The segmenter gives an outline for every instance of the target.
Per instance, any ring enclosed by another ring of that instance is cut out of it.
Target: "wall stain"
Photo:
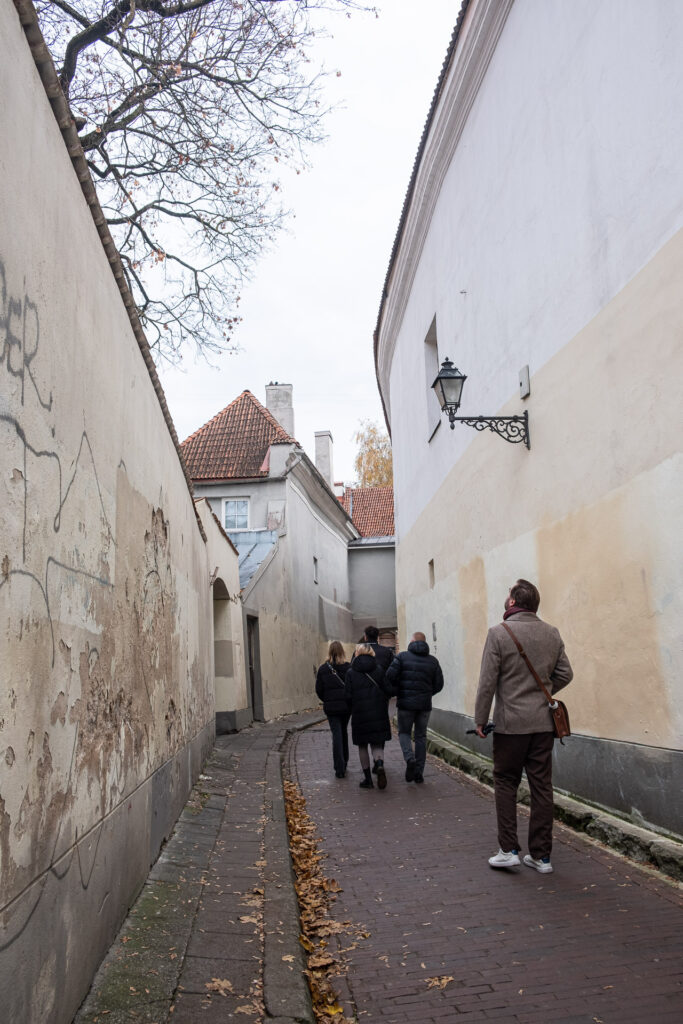
[[[57,427],[74,416],[73,410],[60,410],[41,373],[41,326],[38,305],[27,291],[10,293],[5,265],[0,258],[0,373],[10,382],[9,399],[0,412],[0,432],[11,468],[7,478],[5,522],[16,530],[0,561],[0,608],[7,611],[0,642],[9,645],[20,682],[2,696],[0,726],[12,735],[27,725],[20,745],[6,746],[5,759],[12,772],[13,821],[6,772],[0,795],[0,912],[7,927],[0,951],[12,946],[28,927],[50,879],[62,880],[77,863],[81,887],[87,890],[97,865],[104,818],[155,769],[172,757],[205,718],[209,692],[198,660],[186,661],[187,631],[180,633],[169,519],[131,486],[125,461],[106,451],[102,462],[116,469],[115,495],[104,495],[95,451],[85,421],[69,453]],[[84,835],[92,835],[94,847],[81,844]],[[45,708],[29,717],[27,707]],[[107,507],[117,510],[113,525]],[[116,573],[109,569],[115,555]]]
[[[488,614],[486,576],[483,558],[477,557],[458,570],[458,582],[460,613],[463,631],[463,649],[465,674],[463,698],[463,706],[468,709],[473,708],[477,691],[482,652],[488,629]]]

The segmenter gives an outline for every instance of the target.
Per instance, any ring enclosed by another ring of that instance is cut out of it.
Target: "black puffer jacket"
[[[391,730],[388,713],[388,696],[384,673],[373,655],[363,654],[353,659],[346,675],[346,692],[351,704],[352,741],[356,745],[377,744],[391,740]]]
[[[326,715],[349,715],[350,708],[345,688],[345,678],[349,666],[349,662],[333,665],[328,661],[319,667],[317,672],[315,688],[317,696],[323,702],[323,709]]]
[[[373,642],[368,644],[375,651],[375,656],[377,663],[385,673],[393,659],[393,650],[389,647]]]
[[[397,696],[397,708],[402,710],[419,711],[427,711],[432,709],[432,696],[441,691],[444,684],[443,674],[438,660],[429,653],[429,645],[424,641],[414,641],[409,644],[407,651],[399,653],[393,660],[386,673],[386,679],[391,687],[391,692]]]

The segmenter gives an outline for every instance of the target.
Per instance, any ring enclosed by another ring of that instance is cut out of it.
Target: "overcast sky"
[[[339,107],[326,119],[327,142],[308,153],[312,169],[288,181],[283,202],[295,215],[271,252],[258,263],[251,283],[243,289],[240,310],[243,320],[235,336],[242,351],[222,357],[216,370],[188,355],[181,369],[160,367],[160,376],[181,442],[247,388],[265,405],[265,386],[270,380],[294,385],[295,436],[312,458],[314,454],[314,431],[328,429],[334,434],[334,479],[352,482],[356,445],[352,439],[361,419],[372,419],[385,428],[374,372],[373,336],[385,274],[417,148],[460,5],[459,0],[386,0],[377,19],[372,15],[325,15],[325,23],[334,38],[317,43],[313,59],[342,74],[327,79],[326,100]]]

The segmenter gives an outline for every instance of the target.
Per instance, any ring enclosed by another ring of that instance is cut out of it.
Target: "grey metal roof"
[[[239,576],[241,590],[246,587],[264,560],[269,554],[277,543],[277,531],[261,530],[229,532],[230,539],[236,548],[238,553]]]

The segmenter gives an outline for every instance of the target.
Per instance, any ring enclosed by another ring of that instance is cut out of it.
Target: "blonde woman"
[[[349,755],[348,738],[348,723],[350,715],[349,703],[345,689],[345,677],[349,666],[342,644],[338,641],[334,641],[329,644],[327,661],[318,668],[315,685],[316,693],[323,704],[323,709],[327,717],[331,732],[334,770],[336,778],[344,778]]]
[[[376,660],[374,651],[368,644],[362,643],[356,647],[351,664],[346,674],[346,691],[351,707],[352,741],[358,748],[360,761],[364,776],[360,784],[361,788],[373,788],[368,745],[371,749],[379,789],[385,789],[387,782],[384,764],[384,744],[392,738],[388,712],[388,702],[393,690],[385,681],[384,671]]]

